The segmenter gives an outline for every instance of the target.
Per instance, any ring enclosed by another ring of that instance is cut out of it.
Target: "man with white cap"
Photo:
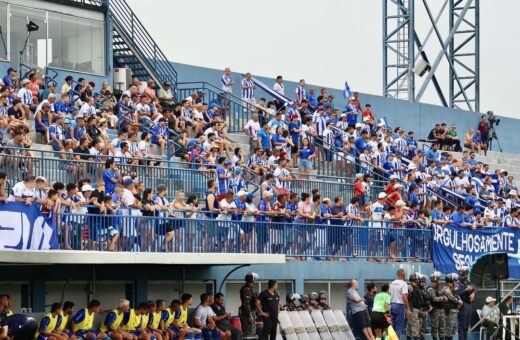
[[[493,335],[495,331],[499,324],[500,314],[499,309],[495,307],[496,299],[490,296],[488,296],[485,301],[485,305],[483,306],[481,314],[481,318],[484,319],[483,326],[486,327],[490,335]]]
[[[517,191],[513,189],[508,192],[508,197],[506,200],[506,207],[509,212],[516,204],[518,200]]]

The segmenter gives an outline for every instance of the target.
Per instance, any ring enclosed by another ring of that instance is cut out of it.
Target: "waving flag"
[[[389,126],[388,125],[387,122],[386,117],[382,117],[377,120],[377,126],[384,126],[385,128]]]
[[[345,88],[343,94],[344,94],[344,98],[348,99],[349,98],[353,96],[353,93],[350,88],[347,82],[345,82]]]
[[[251,78],[256,86],[285,105],[288,106],[292,105],[293,101],[287,97],[280,94],[271,89],[269,86],[257,79],[253,77]],[[241,75],[245,77],[244,73]]]

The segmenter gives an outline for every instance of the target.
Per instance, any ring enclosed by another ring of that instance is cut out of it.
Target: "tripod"
[[[500,152],[502,152],[502,149],[496,132],[494,124],[491,124],[490,129],[489,146],[489,150],[492,151],[492,145],[493,139],[496,140]]]

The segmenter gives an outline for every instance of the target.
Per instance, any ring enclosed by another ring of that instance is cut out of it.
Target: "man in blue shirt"
[[[408,158],[411,159],[414,157],[417,149],[418,145],[417,141],[414,138],[414,134],[413,130],[408,132],[408,136],[405,140],[407,144],[408,150]]]
[[[269,123],[265,122],[262,129],[257,133],[257,139],[260,141],[262,149],[268,153],[270,153],[270,142]]]
[[[437,143],[431,145],[433,146],[426,152],[425,156],[427,163],[439,161],[440,157],[437,151],[439,147]]]
[[[386,171],[384,175],[385,178],[387,179],[391,178],[389,177],[394,174],[394,167],[393,163],[394,159],[394,155],[393,153],[389,153],[388,152],[386,161],[383,163],[383,167],[385,170]]]
[[[364,152],[364,150],[368,148],[368,142],[367,144],[368,136],[368,132],[365,130],[363,130],[360,137],[355,139],[354,142],[355,147],[356,145],[357,153],[358,158],[360,154]]]
[[[166,157],[166,148],[169,134],[169,130],[167,126],[166,125],[166,121],[164,118],[160,118],[158,122],[153,128],[153,132],[151,140],[152,143],[160,146],[161,148],[162,157]]]
[[[119,180],[119,176],[118,174],[119,170],[116,168],[115,163],[113,159],[108,159],[105,163],[105,169],[103,173],[103,180],[105,184],[105,194],[107,195],[111,195],[115,192],[115,188]]]
[[[309,102],[309,108],[311,111],[315,111],[317,109],[318,105],[317,97],[315,95],[315,88],[313,87],[311,87],[308,92],[306,97]]]
[[[4,85],[13,89],[17,89],[18,87],[18,80],[16,71],[13,67],[9,67],[7,70],[7,73],[5,77],[4,75],[3,81]]]
[[[232,163],[224,157],[220,157],[218,160],[218,164],[216,169],[217,181],[217,189],[218,199],[220,200],[224,199],[227,192],[230,188],[230,181],[233,176],[230,171]]]
[[[62,94],[61,96],[61,100],[57,101],[54,105],[54,108],[56,113],[64,116],[68,114],[70,112],[69,101],[70,103],[69,95],[67,94]]]
[[[452,221],[454,226],[459,227],[462,222],[463,222],[464,206],[458,206],[456,211],[450,216],[451,221]]]

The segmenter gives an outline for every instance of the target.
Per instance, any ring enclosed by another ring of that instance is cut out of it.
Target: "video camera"
[[[495,116],[493,111],[487,111],[487,113],[488,117],[487,117],[490,124],[492,126],[494,125],[499,126],[500,122],[500,119]]]

